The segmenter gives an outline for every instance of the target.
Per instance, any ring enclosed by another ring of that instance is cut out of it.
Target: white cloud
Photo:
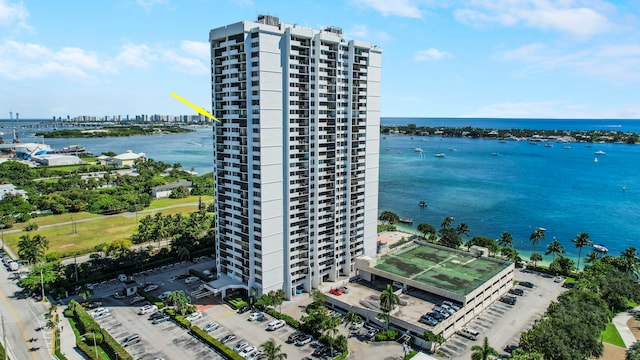
[[[583,38],[587,38],[610,30],[615,26],[606,14],[612,10],[612,6],[599,0],[563,0],[559,1],[539,0],[471,0],[468,5],[455,11],[455,16],[458,21],[472,26],[481,27],[493,24],[497,24],[510,27],[520,25],[528,27],[564,33]]]
[[[140,68],[148,68],[150,62],[156,60],[157,56],[153,53],[149,46],[144,44],[140,45],[130,44],[125,44],[122,49],[120,53],[116,58],[117,61],[124,64]]]
[[[91,73],[108,73],[116,71],[109,61],[100,60],[96,53],[78,48],[69,47],[54,51],[41,45],[29,43],[22,43],[6,39],[0,46],[0,76],[12,79],[39,78],[54,74],[60,74],[66,76],[88,80],[96,79]]]
[[[182,56],[171,50],[169,50],[164,52],[162,56],[162,60],[169,64],[170,69],[178,72],[190,74],[194,75],[209,74],[211,70],[208,65],[204,61],[190,57]]]
[[[548,101],[546,102],[511,102],[501,103],[484,106],[471,113],[462,115],[462,117],[515,118],[565,118],[569,119],[582,118],[599,118],[636,119],[640,117],[640,107],[636,105],[622,105],[618,108],[611,108],[595,110],[588,105],[571,103],[562,101]]]
[[[194,41],[184,40],[181,45],[181,49],[186,53],[203,59],[209,59],[211,56],[210,44],[207,42],[198,42]]]
[[[538,43],[521,46],[517,49],[505,51],[501,55],[501,59],[507,61],[519,61],[527,65],[517,75],[522,76],[529,76],[533,74],[560,71],[571,74],[587,75],[599,78],[609,82],[622,83],[640,82],[640,45],[633,44],[621,45],[606,45],[584,48],[573,52],[560,49],[550,48]]]
[[[149,11],[156,5],[167,4],[169,3],[169,0],[135,0],[135,3],[143,8],[144,10]]]
[[[418,6],[418,2],[414,0],[396,0],[392,1],[386,0],[353,0],[358,4],[372,8],[380,13],[384,16],[396,16],[414,18],[422,18],[422,12]]]
[[[351,29],[345,32],[346,38],[352,38],[364,40],[373,43],[378,43],[378,44],[387,42],[390,38],[389,34],[382,31],[372,31],[365,25],[354,25]]]
[[[0,25],[6,26],[10,26],[17,23],[21,27],[27,27],[26,20],[29,14],[26,8],[23,3],[10,3],[5,0],[0,0]]]
[[[434,48],[431,48],[426,50],[422,50],[415,53],[413,60],[417,62],[430,61],[439,61],[451,56],[448,52],[439,50]]]

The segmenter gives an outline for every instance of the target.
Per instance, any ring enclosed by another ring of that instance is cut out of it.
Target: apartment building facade
[[[350,276],[355,270],[355,257],[365,254],[375,254],[377,233],[381,58],[381,49],[364,42],[344,39],[341,28],[329,27],[321,30],[282,23],[274,16],[259,16],[257,21],[244,21],[210,30],[213,113],[221,122],[214,125],[216,240],[216,263],[219,273],[241,281],[259,294],[283,288],[287,297],[318,288],[325,282]]]

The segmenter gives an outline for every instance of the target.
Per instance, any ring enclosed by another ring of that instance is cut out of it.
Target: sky
[[[290,0],[110,0],[92,1],[0,0],[0,118],[8,118],[10,110],[24,119],[86,115],[189,114],[191,110],[169,95],[173,92],[206,109],[211,109],[210,55],[208,37],[210,29],[245,20],[254,21],[260,13],[277,16],[283,22],[316,28],[335,26],[342,28],[346,39],[364,40],[383,49],[381,116],[387,117],[618,118],[640,118],[640,1],[568,0]]]

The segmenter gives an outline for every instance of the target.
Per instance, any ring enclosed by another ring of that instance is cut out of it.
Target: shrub
[[[300,328],[300,322],[289,315],[283,314],[273,309],[266,309],[265,312],[270,315],[277,319],[279,319],[284,320],[287,324],[296,329]]]
[[[375,341],[395,341],[398,337],[399,333],[397,331],[393,330],[385,330],[378,332],[375,336]]]

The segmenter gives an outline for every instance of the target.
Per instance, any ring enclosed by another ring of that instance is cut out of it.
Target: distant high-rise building
[[[364,254],[375,254],[377,236],[381,53],[378,47],[356,40],[345,41],[341,28],[329,27],[322,30],[281,23],[276,16],[259,16],[256,22],[244,21],[210,30],[213,113],[221,122],[214,124],[216,247],[218,273],[233,277],[261,293],[284,288],[288,299],[298,291],[309,291],[326,282],[353,275],[355,258]]]

